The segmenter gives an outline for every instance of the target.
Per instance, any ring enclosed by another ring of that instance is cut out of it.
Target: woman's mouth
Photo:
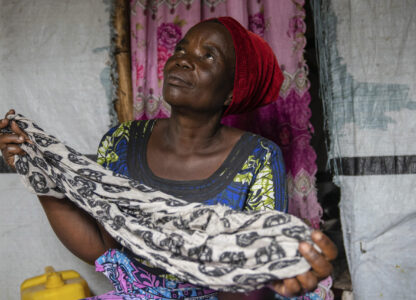
[[[183,87],[188,88],[192,87],[192,84],[180,76],[171,74],[172,75],[168,75],[166,79],[166,83],[172,86]]]

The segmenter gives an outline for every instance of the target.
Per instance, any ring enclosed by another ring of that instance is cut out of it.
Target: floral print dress
[[[287,212],[286,178],[282,154],[278,146],[269,140],[251,133],[245,133],[237,143],[227,158],[217,171],[207,179],[191,181],[176,181],[164,179],[154,175],[147,164],[146,157],[147,144],[156,120],[125,122],[109,130],[103,137],[98,149],[98,163],[118,174],[122,174],[134,178],[149,186],[189,201],[197,201],[210,205],[221,203],[237,210],[264,210],[275,209],[280,211]],[[96,260],[96,270],[103,273],[113,284],[114,291],[87,299],[92,300],[114,300],[155,299],[166,300],[170,299],[217,300],[217,291],[193,285],[182,281],[173,275],[152,266],[147,262],[126,249],[110,249]],[[329,277],[319,283],[318,287],[314,292],[298,297],[286,298],[276,294],[276,299],[285,300],[312,300],[333,299],[332,293],[329,288],[333,280]]]
[[[109,130],[103,137],[98,150],[98,163],[118,174],[122,174],[138,180],[147,185],[185,200],[201,202],[210,205],[221,203],[237,210],[253,210],[274,209],[287,212],[287,203],[285,173],[282,155],[279,147],[272,142],[255,134],[244,133],[224,162],[216,172],[207,179],[191,181],[176,181],[160,178],[154,175],[147,164],[146,157],[147,144],[156,120],[141,121],[125,122]],[[151,266],[145,261],[135,256],[126,249],[119,250],[111,249],[96,260],[96,270],[103,273],[112,283],[115,290],[104,295],[88,298],[93,300],[117,299],[217,299],[217,292],[203,287],[199,287],[182,281],[173,275]]]

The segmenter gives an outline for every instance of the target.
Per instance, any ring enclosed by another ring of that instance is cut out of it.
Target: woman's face
[[[233,43],[231,35],[223,25],[213,22],[205,22],[192,27],[181,41],[177,45],[174,53],[167,61],[164,70],[163,97],[171,105],[173,109],[179,109],[202,113],[217,113],[222,110],[227,100],[232,93],[233,85],[233,74],[235,66],[235,55]]]

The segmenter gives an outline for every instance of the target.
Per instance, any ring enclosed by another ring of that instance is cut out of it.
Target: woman
[[[276,60],[269,46],[259,37],[247,31],[234,19],[225,17],[200,23],[190,29],[183,39],[179,42],[172,57],[168,59],[164,71],[163,96],[172,108],[171,118],[154,121],[126,122],[112,129],[103,137],[98,152],[98,162],[105,167],[138,180],[145,184],[189,201],[198,201],[207,204],[223,203],[239,210],[266,209],[277,209],[283,211],[287,210],[284,169],[280,150],[274,143],[258,136],[230,127],[222,126],[220,122],[224,114],[246,111],[268,103],[276,99],[283,79]],[[40,196],[39,198],[54,231],[67,248],[80,258],[90,263],[96,260],[97,270],[104,272],[113,283],[116,291],[95,299],[243,299],[244,295],[222,293],[185,283],[162,270],[154,268],[125,250],[119,250],[119,245],[95,220],[69,202],[62,202],[52,197]],[[331,265],[328,261],[336,256],[336,248],[321,232],[315,232],[312,238],[322,250],[321,255],[305,242],[300,244],[299,251],[312,265],[311,271],[270,285],[280,294],[291,295],[314,289],[319,278],[327,277],[331,271]],[[11,126],[14,133],[0,135],[0,148],[5,159],[13,167],[13,154],[25,154],[18,145],[29,138],[12,121]],[[2,119],[0,129],[8,126],[8,119]],[[109,248],[113,249],[102,255]]]

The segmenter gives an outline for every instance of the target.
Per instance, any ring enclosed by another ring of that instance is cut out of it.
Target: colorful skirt
[[[142,268],[132,259],[125,253],[114,249],[110,249],[96,260],[96,271],[104,274],[112,283],[114,290],[103,295],[85,298],[89,300],[115,300],[120,299],[124,300],[147,299],[159,299],[163,300],[174,299],[211,300],[217,300],[217,292],[207,288],[200,287],[187,283],[169,280],[154,274],[150,273]]]
[[[96,271],[104,274],[112,283],[114,290],[105,294],[83,299],[84,300],[133,300],[154,299],[167,300],[174,299],[178,300],[182,299],[197,300],[218,300],[216,291],[186,283],[167,279],[149,272],[140,267],[129,254],[114,249],[110,249],[96,260]],[[288,298],[276,294],[274,299],[285,300],[333,300],[333,295],[330,289],[333,280],[330,277],[320,282],[317,289],[313,292],[298,297]]]

